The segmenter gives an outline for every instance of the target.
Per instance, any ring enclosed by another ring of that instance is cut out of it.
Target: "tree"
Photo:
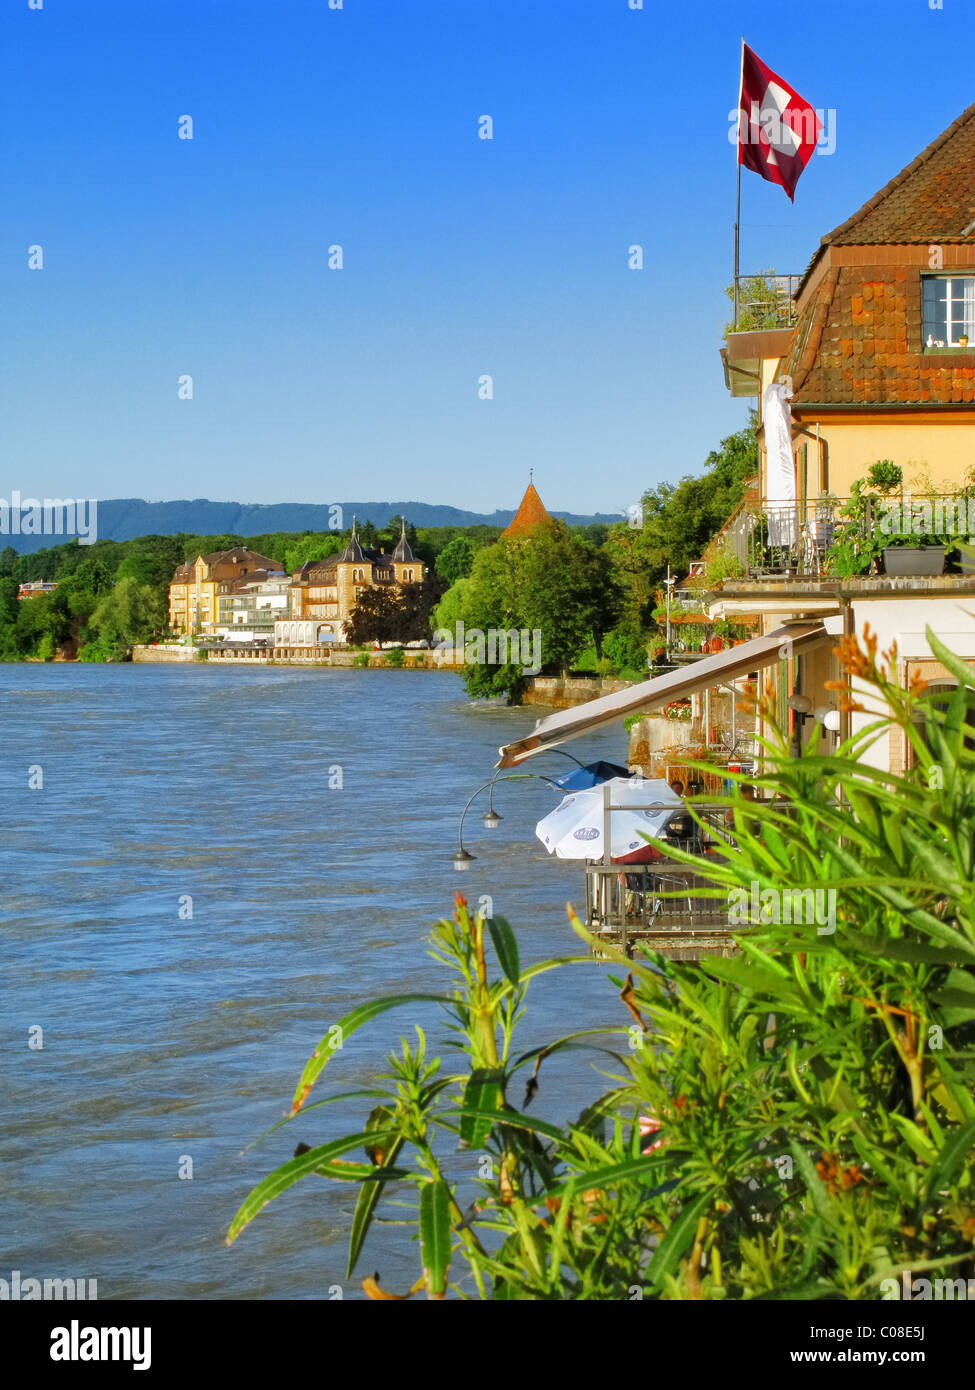
[[[397,591],[390,586],[376,586],[365,588],[360,596],[345,625],[346,639],[354,645],[403,640],[404,615],[402,601]]]
[[[333,532],[309,533],[292,544],[285,550],[283,563],[286,574],[292,574],[306,562],[323,560],[345,548],[348,542],[348,536]]]
[[[142,585],[133,577],[121,579],[114,588],[99,601],[91,616],[89,624],[89,639],[79,653],[79,658],[88,661],[115,661],[123,659],[131,646],[148,640],[165,623],[165,610],[159,594],[147,585]]]
[[[453,584],[456,580],[469,576],[473,565],[475,551],[473,545],[465,536],[459,535],[446,546],[437,557],[435,563],[436,572],[449,584]]]
[[[539,527],[530,536],[506,538],[477,553],[465,588],[456,592],[449,606],[455,620],[462,618],[467,628],[483,632],[521,630],[538,635],[543,672],[565,670],[583,649],[593,643],[599,648],[603,634],[617,623],[622,605],[622,592],[612,575],[609,555],[586,545],[562,521]],[[528,677],[520,664],[469,663],[464,670],[468,692],[478,695],[506,694],[511,701],[517,698]],[[438,611],[438,626],[450,626],[440,618],[447,616],[442,604]]]
[[[12,577],[15,573],[18,560],[18,553],[10,546],[6,546],[0,553],[0,577],[5,578]]]
[[[708,455],[702,476],[686,476],[677,484],[661,483],[643,495],[643,525],[635,529],[624,523],[613,525],[607,546],[617,573],[626,584],[628,618],[650,633],[654,594],[666,575],[668,563],[674,576],[682,577],[739,505],[744,495],[746,480],[759,471],[754,414],[743,430],[727,437]]]

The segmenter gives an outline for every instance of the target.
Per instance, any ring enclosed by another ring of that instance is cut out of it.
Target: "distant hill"
[[[170,535],[182,533],[204,536],[230,534],[246,537],[274,532],[328,531],[331,512],[329,505],[292,503],[268,504],[244,504],[203,499],[150,502],[140,499],[112,499],[98,502],[97,539],[124,541],[147,535]],[[410,501],[388,502],[341,502],[343,527],[350,526],[353,514],[380,527],[395,515],[403,515],[416,527],[487,525],[506,527],[515,514],[513,509],[482,514],[450,506]],[[10,544],[18,553],[29,553],[71,538],[64,536],[0,536],[0,549]],[[583,515],[555,511],[551,513],[572,525],[618,522],[622,519],[622,513]]]

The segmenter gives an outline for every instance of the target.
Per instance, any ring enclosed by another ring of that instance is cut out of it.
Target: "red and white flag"
[[[797,182],[813,153],[823,126],[815,110],[787,83],[767,67],[747,45],[743,45],[738,131],[738,162],[767,180],[781,185],[792,201]]]

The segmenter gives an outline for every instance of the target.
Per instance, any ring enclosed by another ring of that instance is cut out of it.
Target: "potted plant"
[[[925,536],[906,536],[898,543],[898,537],[892,536],[893,544],[883,547],[884,570],[889,577],[932,577],[940,575],[945,571],[946,547]]]
[[[959,335],[958,341],[959,345],[964,348],[968,346],[968,335],[963,333]]]

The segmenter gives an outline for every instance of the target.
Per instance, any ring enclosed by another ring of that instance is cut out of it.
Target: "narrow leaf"
[[[419,1193],[419,1226],[422,1262],[429,1295],[435,1298],[442,1298],[445,1291],[451,1251],[450,1198],[446,1183],[442,1179],[423,1183]]]
[[[354,1009],[329,1029],[306,1064],[296,1089],[292,1104],[292,1115],[298,1111],[315,1081],[335,1052],[340,1050],[349,1036],[374,1018],[390,1010],[410,1003],[427,1002],[450,1004],[451,1000],[447,996],[417,993],[391,996],[371,1001]]]
[[[520,977],[520,963],[516,937],[508,921],[501,917],[487,919],[487,924],[496,956],[504,974],[511,984],[517,987]]]

